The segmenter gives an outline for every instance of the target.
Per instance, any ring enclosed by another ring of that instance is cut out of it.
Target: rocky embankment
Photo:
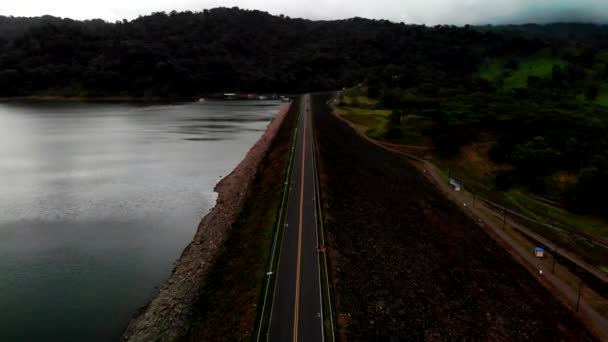
[[[594,341],[593,337],[572,314],[523,267],[515,260],[474,221],[444,195],[406,159],[363,137],[350,125],[334,115],[327,105],[330,96],[317,95],[312,97],[315,129],[319,151],[319,166],[333,297],[341,340],[366,341],[418,340],[445,341],[462,340],[485,341],[541,340],[546,341]]]
[[[201,221],[193,241],[186,247],[178,261],[171,275],[156,297],[130,322],[124,334],[124,340],[133,341],[149,341],[156,340],[169,341],[178,339],[186,333],[189,328],[189,318],[191,314],[193,304],[197,302],[199,293],[217,257],[221,250],[221,246],[228,236],[246,199],[261,163],[267,153],[284,121],[289,109],[289,105],[284,105],[278,114],[268,126],[264,134],[249,151],[246,156],[233,171],[216,185],[215,190],[218,194],[217,204]]]

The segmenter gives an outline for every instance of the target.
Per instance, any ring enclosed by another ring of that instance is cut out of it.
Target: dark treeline
[[[463,81],[485,57],[507,53],[528,53],[545,44],[539,39],[525,38],[520,35],[484,32],[470,28],[417,26],[362,19],[334,21],[313,21],[270,15],[264,12],[219,8],[198,13],[187,12],[157,13],[130,21],[108,23],[98,20],[82,22],[51,17],[33,18],[0,18],[0,96],[45,95],[95,96],[117,96],[185,98],[223,90],[293,92],[342,88],[372,77],[379,79],[399,74],[402,81],[412,84],[427,82],[445,84]]]
[[[601,25],[586,23],[555,23],[551,24],[542,24],[505,25],[491,26],[481,26],[477,28],[484,31],[505,32],[512,32],[545,39],[554,39],[569,40],[581,42],[596,43],[603,43],[605,48],[608,41],[608,25]]]

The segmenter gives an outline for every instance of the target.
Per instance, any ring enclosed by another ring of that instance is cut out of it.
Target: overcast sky
[[[313,19],[339,19],[357,16],[369,18],[386,19],[401,22],[433,25],[438,24],[469,24],[577,21],[608,23],[608,0],[51,0],[0,0],[0,15],[37,16],[46,14],[77,19],[101,18],[110,21],[130,19],[156,11],[187,10],[195,11],[222,6],[227,7],[237,6],[242,8],[263,10],[275,14],[283,14],[293,17],[301,17]]]

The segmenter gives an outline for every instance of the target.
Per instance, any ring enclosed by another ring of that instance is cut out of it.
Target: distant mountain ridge
[[[540,37],[561,39],[574,40],[606,39],[608,35],[608,24],[581,23],[575,22],[568,23],[564,22],[562,23],[539,24],[529,23],[531,24],[508,25],[491,25],[477,26],[477,28],[487,31],[510,31],[521,32],[535,35]]]
[[[71,20],[51,16],[33,17],[22,17],[0,16],[0,38],[8,39],[12,39],[24,33],[32,27],[41,26],[47,24],[59,24],[65,21],[73,21]]]
[[[572,21],[574,22],[560,22],[537,24],[539,23],[511,24],[485,25],[471,25],[477,28],[486,31],[503,31],[507,30],[531,33],[565,39],[578,38],[584,38],[585,35],[592,34],[608,34],[608,23],[604,24]],[[47,15],[35,17],[7,16],[0,15],[0,38],[11,39],[16,37],[33,27],[51,24],[78,24],[76,23],[89,24],[94,23],[97,25],[110,25],[114,24],[101,19],[77,20]],[[346,19],[349,20],[356,19],[367,20],[361,18]]]

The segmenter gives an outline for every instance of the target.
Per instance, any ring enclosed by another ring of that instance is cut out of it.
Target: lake
[[[104,341],[117,340],[131,317],[148,301],[167,278],[182,250],[192,239],[201,218],[215,204],[214,184],[234,168],[260,136],[280,105],[276,102],[211,102],[147,106],[122,104],[50,103],[0,103],[0,341]]]

